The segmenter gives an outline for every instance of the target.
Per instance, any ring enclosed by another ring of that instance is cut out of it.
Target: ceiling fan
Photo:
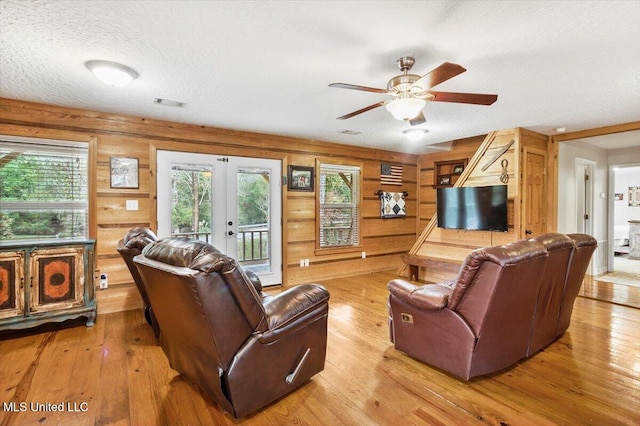
[[[423,76],[408,73],[415,63],[415,58],[406,55],[395,62],[403,73],[392,78],[387,84],[387,89],[382,89],[343,83],[333,83],[328,86],[333,87],[372,92],[391,95],[393,99],[381,101],[337,118],[341,120],[347,119],[384,105],[396,119],[408,121],[413,126],[426,122],[422,109],[427,101],[462,103],[482,105],[492,105],[497,99],[497,95],[430,91],[431,88],[448,80],[466,71],[464,67],[457,64],[446,62],[431,71]]]

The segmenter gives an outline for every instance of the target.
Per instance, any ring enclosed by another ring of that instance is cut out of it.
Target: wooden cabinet
[[[86,326],[93,326],[97,311],[95,297],[94,274],[94,240],[60,240],[29,242],[0,242],[0,331],[8,329],[23,329],[54,321],[58,322],[83,316],[87,318]]]
[[[467,166],[468,158],[454,160],[440,161],[434,162],[434,181],[433,186],[434,188],[443,187],[449,187],[453,186]]]

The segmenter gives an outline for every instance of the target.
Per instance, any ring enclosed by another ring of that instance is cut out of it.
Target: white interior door
[[[199,239],[210,243],[227,255],[234,258],[245,268],[256,272],[264,285],[282,284],[282,224],[281,161],[254,158],[230,157],[167,151],[158,151],[157,158],[158,237],[163,237],[171,235]]]

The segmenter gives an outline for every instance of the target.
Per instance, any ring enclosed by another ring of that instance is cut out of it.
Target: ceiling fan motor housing
[[[421,78],[419,75],[413,74],[403,74],[394,77],[390,79],[387,85],[387,90],[393,94],[398,94],[404,92],[410,92],[417,93],[423,91],[421,87],[415,86],[411,87],[415,82]]]

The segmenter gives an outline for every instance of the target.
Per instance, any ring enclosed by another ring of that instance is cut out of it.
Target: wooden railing
[[[238,261],[248,261],[265,260],[269,259],[269,231],[266,224],[257,226],[255,225],[239,227],[237,235],[238,241]]]
[[[238,241],[238,251],[236,260],[244,262],[265,260],[269,260],[269,229],[265,224],[240,227],[236,234]],[[182,232],[178,233],[173,233],[172,236],[181,237],[199,240],[209,243],[211,236],[211,232]]]

